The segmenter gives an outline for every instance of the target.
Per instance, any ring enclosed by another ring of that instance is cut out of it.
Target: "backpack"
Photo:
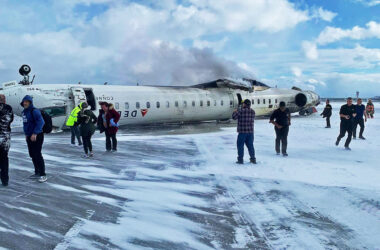
[[[44,124],[43,129],[42,127],[42,132],[47,134],[52,132],[52,128],[53,128],[52,124],[52,120],[51,116],[44,111],[45,110],[40,110],[40,112],[45,123]],[[34,108],[31,113],[32,113],[32,117],[33,116],[33,112],[35,108]]]

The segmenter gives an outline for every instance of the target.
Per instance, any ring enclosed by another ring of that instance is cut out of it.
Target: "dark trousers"
[[[352,127],[353,127],[351,122],[341,122],[340,127],[340,133],[337,139],[337,141],[340,141],[345,135],[347,131],[347,138],[344,146],[347,147],[348,147],[351,141],[352,137]]]
[[[112,149],[113,150],[117,150],[117,143],[116,134],[110,134],[106,129],[105,133],[106,137],[106,150],[109,151]],[[111,145],[111,139],[112,141],[112,148]]]
[[[77,138],[78,142],[79,145],[83,144],[82,143],[80,136],[80,134],[79,127],[77,126],[72,126],[71,128],[70,126],[71,132],[71,144],[75,144],[75,138]]]
[[[326,119],[326,127],[331,127],[330,120],[330,116],[327,116]]]
[[[287,139],[289,131],[289,127],[287,126],[280,128],[275,127],[276,137],[275,149],[277,153],[280,153],[280,143],[281,145],[281,151],[283,154],[287,153]]]
[[[239,133],[238,135],[237,142],[238,156],[238,160],[239,162],[243,162],[244,152],[244,145],[246,145],[248,149],[250,156],[251,160],[255,159],[255,151],[253,143],[254,141],[254,137],[253,133]]]
[[[41,133],[37,135],[37,137],[36,141],[32,142],[30,136],[27,136],[27,143],[30,157],[32,158],[32,161],[34,165],[36,175],[44,176],[46,175],[45,170],[45,163],[42,154],[42,147],[44,140],[44,135],[45,134]]]
[[[353,131],[353,137],[356,137],[356,132],[358,124],[360,127],[359,137],[362,137],[363,135],[364,130],[365,126],[364,123],[364,119],[356,119],[354,120]]]
[[[0,148],[0,164],[1,178],[1,182],[4,184],[8,184],[9,178],[8,172],[9,168],[9,162],[8,155],[8,151],[3,149],[4,148]]]
[[[83,146],[85,153],[86,154],[88,154],[88,152],[92,152],[92,143],[91,141],[92,135],[88,136],[82,136]]]

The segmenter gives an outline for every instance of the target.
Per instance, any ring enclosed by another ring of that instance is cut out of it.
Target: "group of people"
[[[253,143],[254,141],[254,127],[255,111],[251,107],[251,102],[249,99],[245,99],[239,108],[233,112],[232,117],[233,119],[238,121],[237,128],[238,135],[237,142],[238,155],[236,164],[244,164],[243,158],[244,156],[244,145],[247,146],[250,157],[250,162],[254,164],[257,163],[255,155],[255,151]],[[273,124],[276,133],[275,148],[276,154],[279,155],[282,153],[283,157],[288,157],[287,148],[287,139],[289,131],[289,127],[291,124],[291,117],[290,110],[286,106],[286,102],[280,102],[279,108],[274,111],[270,117],[269,122]]]
[[[89,107],[87,103],[83,102],[73,109],[65,125],[71,128],[71,144],[75,146],[75,139],[77,138],[79,146],[83,145],[84,153],[83,157],[86,158],[94,157],[92,144],[91,139],[95,132],[97,127],[100,131],[100,133],[105,133],[106,139],[106,152],[117,152],[117,142],[116,135],[119,126],[118,123],[120,119],[120,114],[114,108],[113,104],[105,102],[100,102],[99,104],[101,108],[99,111],[99,115],[97,118],[95,115],[88,107]]]
[[[350,144],[352,138],[356,139],[357,132],[357,127],[360,126],[359,137],[360,139],[365,140],[363,134],[366,120],[374,117],[375,109],[371,99],[369,99],[366,106],[362,104],[362,98],[357,98],[357,104],[353,106],[353,99],[349,97],[346,104],[341,107],[339,115],[341,120],[340,127],[340,132],[335,144],[338,146],[341,140],[347,132],[348,135],[344,146],[346,150],[350,150],[349,144]],[[246,99],[239,108],[233,112],[232,117],[233,119],[238,121],[237,128],[238,135],[237,142],[237,152],[238,150],[237,164],[243,164],[244,150],[244,144],[248,149],[251,163],[256,164],[255,150],[253,145],[254,139],[254,127],[255,111],[251,108],[251,104],[250,100]],[[270,117],[270,121],[268,121],[274,125],[276,135],[275,144],[275,150],[278,155],[288,156],[287,149],[287,139],[291,122],[291,115],[289,110],[286,106],[285,102],[280,102],[279,108],[274,111]],[[326,120],[326,128],[331,128],[330,118],[332,115],[332,107],[329,100],[327,98],[325,108],[321,114]]]
[[[105,132],[106,140],[106,149],[108,152],[117,151],[117,142],[116,135],[119,125],[120,114],[116,111],[111,103],[101,102],[100,105],[101,109],[97,118],[89,108],[88,104],[83,102],[73,109],[67,121],[67,126],[71,128],[71,143],[75,145],[75,137],[78,141],[78,144],[83,146],[85,158],[93,157],[93,149],[91,140],[97,126],[101,133]],[[41,183],[46,182],[47,180],[45,169],[45,162],[42,153],[42,148],[44,140],[44,132],[48,133],[45,128],[47,123],[44,118],[45,113],[34,107],[32,96],[26,95],[20,104],[24,109],[22,113],[23,125],[23,129],[29,153],[34,166],[34,173],[29,178],[36,179]],[[6,104],[6,97],[0,94],[0,170],[1,182],[3,186],[8,186],[9,178],[9,162],[8,153],[10,148],[11,128],[11,123],[13,122],[14,116],[11,105]]]

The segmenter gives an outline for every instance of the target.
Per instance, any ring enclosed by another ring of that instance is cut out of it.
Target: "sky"
[[[287,88],[294,86],[315,91],[323,97],[339,97],[354,96],[357,90],[364,97],[380,96],[380,0],[179,0],[144,0],[138,1],[128,0],[0,0],[0,82],[19,80],[18,69],[23,64],[29,64],[36,75],[35,83],[74,83],[101,84],[105,82],[112,84],[192,85],[226,77],[239,78],[246,77],[256,79],[272,86]]]

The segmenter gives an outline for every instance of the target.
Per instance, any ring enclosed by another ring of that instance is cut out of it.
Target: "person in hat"
[[[84,109],[78,113],[78,121],[80,133],[83,143],[83,148],[85,153],[83,157],[86,158],[93,157],[93,152],[91,139],[94,133],[95,133],[96,127],[97,118],[93,112],[89,109]]]
[[[289,127],[291,124],[291,115],[289,110],[286,106],[285,102],[281,101],[279,105],[280,107],[273,112],[270,118],[270,123],[274,124],[275,134],[276,132],[275,148],[277,155],[280,155],[280,144],[281,146],[281,152],[284,156],[288,156],[287,149],[288,142],[287,139],[289,131]]]
[[[243,159],[244,155],[244,144],[247,146],[250,157],[250,162],[256,165],[256,161],[254,145],[254,125],[255,111],[251,107],[251,101],[246,98],[243,103],[241,108],[233,112],[232,117],[233,119],[238,121],[237,128],[238,135],[237,142],[237,152],[238,150],[237,164],[242,164],[244,163]]]

